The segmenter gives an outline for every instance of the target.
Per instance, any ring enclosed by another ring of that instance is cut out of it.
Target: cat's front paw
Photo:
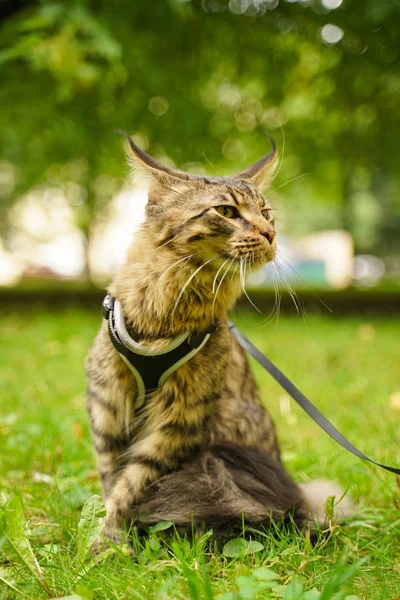
[[[121,528],[115,523],[110,521],[109,519],[105,518],[103,526],[101,533],[97,536],[92,544],[91,549],[92,554],[96,556],[111,547],[120,545],[123,542],[126,535]]]

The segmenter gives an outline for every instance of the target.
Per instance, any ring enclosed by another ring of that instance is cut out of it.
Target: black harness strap
[[[229,321],[229,327],[235,337],[239,343],[268,372],[295,401],[328,435],[344,448],[358,457],[395,474],[400,475],[400,469],[388,466],[378,463],[367,456],[359,450],[340,433],[328,420],[304,395],[288,378],[239,331],[233,323]]]
[[[115,321],[114,307],[115,299],[108,293],[103,302],[103,316],[108,322],[109,336],[114,347],[132,370],[139,385],[139,389],[143,397],[147,397],[159,387],[168,376],[182,364],[191,358],[200,348],[210,335],[213,332],[217,329],[218,325],[217,321],[206,331],[199,332],[185,339],[177,346],[169,351],[163,353],[151,354],[143,354],[135,352],[124,343],[119,336]]]

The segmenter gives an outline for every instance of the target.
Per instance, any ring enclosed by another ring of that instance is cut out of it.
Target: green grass
[[[399,492],[395,477],[356,458],[339,447],[287,398],[277,384],[257,366],[254,366],[263,396],[277,423],[285,464],[298,482],[324,476],[339,481],[359,501],[359,513],[347,526],[335,526],[312,547],[307,537],[287,532],[253,532],[253,539],[260,544],[252,547],[237,541],[232,558],[223,555],[206,535],[191,542],[155,532],[137,544],[137,556],[133,561],[122,548],[108,551],[97,564],[88,551],[90,539],[98,527],[99,508],[93,495],[100,492],[84,403],[84,356],[100,322],[100,314],[71,309],[27,310],[3,315],[0,327],[0,373],[1,393],[0,436],[0,526],[5,532],[0,541],[0,599],[65,597],[104,599],[244,599],[269,598],[338,600],[352,595],[364,599],[393,599],[400,595],[400,531]],[[285,372],[360,449],[382,463],[400,464],[399,428],[400,404],[400,323],[391,319],[339,319],[310,315],[305,322],[299,317],[282,318],[268,326],[253,312],[237,314],[238,326]]]

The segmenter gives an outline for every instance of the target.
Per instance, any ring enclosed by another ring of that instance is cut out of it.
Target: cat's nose
[[[269,228],[268,228],[261,230],[260,233],[263,236],[268,240],[269,244],[272,244],[276,234],[274,230]]]

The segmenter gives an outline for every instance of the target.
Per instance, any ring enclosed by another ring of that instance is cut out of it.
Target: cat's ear
[[[245,169],[234,176],[234,178],[249,181],[261,191],[269,185],[274,176],[278,163],[278,156],[276,144],[273,138],[267,133],[272,145],[272,150],[266,155]]]
[[[166,187],[173,187],[187,181],[189,181],[194,177],[181,171],[169,168],[147,154],[136,145],[127,133],[121,130],[116,130],[116,133],[119,133],[125,137],[128,142],[135,161],[144,168],[144,171],[149,174],[162,185]]]

